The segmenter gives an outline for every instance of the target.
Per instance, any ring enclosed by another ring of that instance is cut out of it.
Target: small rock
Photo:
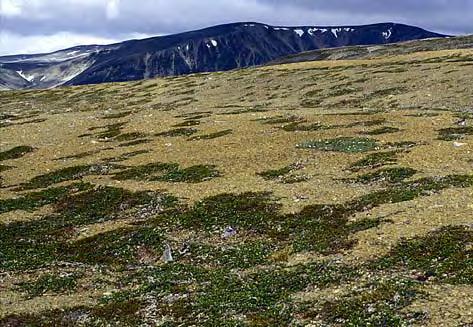
[[[458,121],[455,123],[459,126],[463,127],[467,126],[467,121],[466,119],[462,119]]]
[[[305,195],[295,195],[293,198],[295,203],[302,201],[304,201],[309,199],[309,197]]]
[[[190,252],[190,244],[188,242],[184,242],[181,247],[181,249],[179,249],[179,254],[182,255],[186,254],[186,253]]]
[[[454,147],[461,147],[467,145],[466,143],[455,142],[453,143]]]
[[[230,226],[226,227],[222,235],[222,238],[227,239],[225,238],[229,238],[235,236],[237,232],[236,231],[235,229]]]
[[[172,251],[171,247],[167,242],[165,245],[165,249],[163,253],[162,260],[166,263],[172,262],[173,260]]]

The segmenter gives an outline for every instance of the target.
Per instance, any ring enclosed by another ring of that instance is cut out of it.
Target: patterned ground
[[[137,82],[66,88],[44,91],[0,92],[0,326],[367,326],[470,326],[473,322],[473,108],[472,95],[473,50],[457,50],[417,53],[366,60],[305,63]]]

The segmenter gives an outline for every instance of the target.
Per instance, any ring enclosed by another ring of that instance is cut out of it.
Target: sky
[[[296,26],[357,25],[382,22],[396,22],[414,25],[438,32],[455,35],[473,34],[473,0],[303,0],[0,0],[0,55],[26,53],[35,53],[48,52],[82,44],[107,44],[124,40],[176,33],[224,23],[253,21],[274,25]]]

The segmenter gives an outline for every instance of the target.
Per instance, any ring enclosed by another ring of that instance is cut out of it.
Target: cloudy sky
[[[227,22],[244,21],[254,21],[277,25],[350,25],[380,22],[397,22],[417,25],[434,31],[452,34],[473,34],[473,0],[276,0],[0,0],[0,55],[22,53],[46,52],[80,44],[105,44],[127,39],[175,33]]]

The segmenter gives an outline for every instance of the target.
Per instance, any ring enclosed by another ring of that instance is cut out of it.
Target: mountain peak
[[[208,27],[203,29],[176,34],[129,41],[103,46],[80,46],[45,54],[0,57],[0,67],[3,73],[0,77],[0,88],[46,88],[64,85],[74,85],[137,80],[162,76],[171,76],[203,72],[222,71],[265,64],[279,58],[307,51],[328,48],[358,45],[387,44],[405,41],[445,36],[415,27],[391,22],[367,25],[329,26],[276,26],[255,22],[238,22]]]

